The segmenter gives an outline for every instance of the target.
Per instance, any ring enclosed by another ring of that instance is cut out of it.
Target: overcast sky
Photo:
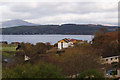
[[[72,23],[76,23],[80,24],[87,23],[92,24],[90,23],[97,24],[106,24],[117,25],[118,19],[118,3],[117,1],[113,2],[101,1],[103,2],[90,2],[90,0],[86,2],[82,1],[62,2],[51,1],[53,2],[34,2],[31,0],[33,2],[12,2],[14,1],[8,2],[4,2],[4,1],[0,3],[0,8],[2,20],[3,21],[16,19],[20,19],[28,21],[33,23],[40,24],[55,24]]]

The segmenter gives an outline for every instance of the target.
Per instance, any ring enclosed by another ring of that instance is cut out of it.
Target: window
[[[111,60],[113,59],[112,57]]]
[[[115,59],[118,59],[116,56]]]
[[[108,61],[108,59],[105,60]]]

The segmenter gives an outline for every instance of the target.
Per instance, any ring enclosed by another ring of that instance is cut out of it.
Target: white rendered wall
[[[119,60],[118,56],[115,56],[114,57],[102,58],[106,61],[104,62],[110,64],[113,62],[119,62]],[[115,58],[117,57],[117,59]],[[112,58],[112,60],[110,59]],[[106,60],[107,58],[107,62]]]
[[[67,48],[68,47],[68,43],[63,43],[63,48]]]
[[[69,46],[73,46],[73,43],[71,42],[67,43],[63,43],[63,49],[64,48],[68,48]],[[60,43],[58,43],[58,49],[62,49],[62,45],[61,47],[62,44]]]
[[[68,43],[63,43],[63,48],[67,48],[68,47]],[[62,49],[61,43],[58,43],[58,49]]]
[[[62,49],[61,44],[62,43],[58,43],[58,49]]]

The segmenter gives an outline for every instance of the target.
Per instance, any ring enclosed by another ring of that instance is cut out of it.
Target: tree
[[[22,41],[21,46],[21,47],[19,51],[17,52],[16,59],[18,63],[23,63],[24,61],[24,59],[25,55],[29,57],[30,58],[29,62],[33,63],[37,63],[40,59],[40,54],[46,54],[46,51],[52,48],[52,44],[51,46],[50,43],[40,43],[42,42],[35,44],[37,45],[34,45],[30,43],[23,43]]]
[[[108,33],[97,35],[96,34],[93,40],[92,39],[93,43],[92,46],[95,48],[100,49],[101,53],[105,54],[103,53],[107,54],[106,53],[112,54],[119,53],[119,48],[118,50],[119,46],[119,38],[118,40],[119,36],[118,38],[118,32],[108,32]]]
[[[83,47],[78,48],[80,47],[73,47],[75,48],[70,48],[65,51],[65,54],[64,52],[60,58],[61,58],[61,65],[63,69],[63,73],[67,75],[72,75],[77,74],[84,71],[89,69],[93,69],[93,68],[98,70],[101,71],[101,67],[104,65],[101,64],[100,57],[100,56],[96,54],[95,50],[90,47],[89,48]]]
[[[54,47],[58,47],[58,43],[56,43],[55,42]]]
[[[99,29],[100,33],[103,34],[107,32],[107,28],[103,27]]]
[[[48,42],[44,45],[46,45],[47,50],[51,49],[53,46]]]
[[[37,43],[34,48],[35,52],[35,53],[40,54],[45,54],[46,52],[46,45],[43,43]]]
[[[5,78],[63,78],[64,77],[61,72],[61,69],[54,66],[50,64],[46,64],[46,63],[41,62],[37,65],[32,65],[28,63],[24,65],[18,65],[15,67],[11,69],[7,68],[3,68],[3,72],[2,77]]]

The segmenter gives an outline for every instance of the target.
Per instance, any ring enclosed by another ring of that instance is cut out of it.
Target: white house
[[[115,55],[117,56],[111,56],[103,57],[103,63],[107,63],[110,64],[116,62],[118,63],[119,61],[119,56]]]
[[[73,42],[69,40],[66,38],[64,39],[63,39],[59,41],[58,42],[58,49],[69,48],[67,47],[73,46]]]
[[[113,65],[115,66],[108,70],[107,69],[107,73],[105,68],[104,71],[105,69],[105,77],[113,77],[113,75],[109,73],[111,73],[111,71],[116,72],[114,75],[114,76],[119,77],[120,75],[120,69],[118,63],[119,65],[119,54],[113,53],[115,54],[106,54],[108,55],[104,54],[102,56],[102,63],[105,64]]]

